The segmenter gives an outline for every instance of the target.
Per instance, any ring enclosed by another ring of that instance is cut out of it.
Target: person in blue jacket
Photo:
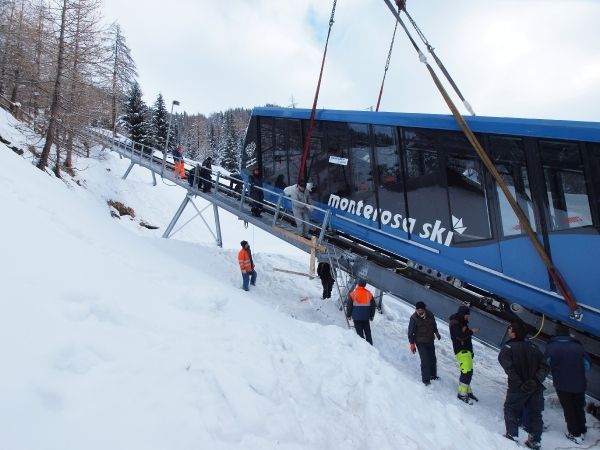
[[[360,279],[356,288],[348,296],[346,303],[346,317],[353,320],[356,333],[370,344],[373,345],[370,326],[370,321],[373,321],[376,308],[376,303],[373,294],[366,288],[367,280]]]
[[[568,327],[558,323],[556,327],[555,336],[547,343],[545,357],[547,363],[550,367],[554,386],[563,410],[567,428],[566,438],[578,444],[583,443],[586,431],[585,405],[586,377],[585,373],[591,366],[591,360],[580,342],[570,336]]]

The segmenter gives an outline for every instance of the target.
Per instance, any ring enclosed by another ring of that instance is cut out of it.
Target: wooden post
[[[317,248],[317,237],[312,235],[311,242],[310,260],[309,265],[309,274],[313,276],[315,275],[315,263]]]

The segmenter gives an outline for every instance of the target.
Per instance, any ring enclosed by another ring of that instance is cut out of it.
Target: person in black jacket
[[[250,190],[249,196],[253,200],[251,208],[251,212],[253,216],[257,217],[261,217],[263,210],[262,203],[264,199],[264,194],[262,189],[263,183],[261,173],[259,168],[255,168],[249,178]]]
[[[554,386],[563,410],[568,432],[566,434],[567,439],[582,445],[586,431],[585,404],[586,378],[585,373],[591,366],[591,362],[581,343],[570,336],[568,327],[560,324],[556,328],[555,337],[551,338],[547,345],[545,354],[546,362],[550,367]]]
[[[435,350],[434,338],[441,339],[434,316],[431,312],[427,310],[424,302],[420,301],[415,304],[416,309],[410,319],[408,329],[408,337],[411,351],[413,354],[418,350],[421,366],[421,373],[422,381],[426,386],[430,384],[431,380],[437,380],[437,362]]]
[[[529,415],[529,436],[525,444],[528,448],[539,449],[540,445],[543,426],[542,413],[544,407],[543,382],[548,374],[549,370],[542,353],[535,344],[527,340],[525,326],[518,321],[509,325],[508,334],[509,339],[504,345],[499,353],[498,360],[508,377],[508,387],[504,407],[504,414],[506,430],[505,437],[516,442],[518,435],[518,424],[524,407],[526,407]]]
[[[317,267],[317,274],[321,281],[323,289],[322,298],[325,299],[331,298],[331,293],[335,280],[336,273],[329,263],[325,261],[320,261]]]
[[[207,157],[203,162],[200,170],[199,177],[199,188],[205,193],[210,193],[212,185],[212,180],[211,176],[212,172],[212,157]]]
[[[458,391],[457,398],[462,401],[471,404],[473,400],[478,401],[478,398],[472,393],[471,384],[473,373],[473,359],[474,355],[472,341],[471,337],[480,330],[477,328],[469,328],[468,322],[469,322],[470,311],[469,307],[462,305],[455,314],[450,317],[449,327],[453,348],[460,371]]]

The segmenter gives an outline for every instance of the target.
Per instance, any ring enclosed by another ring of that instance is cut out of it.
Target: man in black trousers
[[[437,364],[434,341],[436,336],[439,341],[441,337],[438,331],[435,318],[431,312],[427,310],[424,302],[420,301],[416,303],[416,310],[410,318],[408,329],[408,336],[411,352],[414,354],[418,349],[421,365],[421,373],[422,381],[426,386],[430,384],[431,380],[438,380],[437,371]]]
[[[546,362],[550,367],[554,386],[563,410],[568,432],[564,435],[570,440],[578,444],[582,444],[587,430],[586,425],[585,411],[586,371],[591,367],[591,362],[581,343],[570,336],[568,327],[561,324],[556,326],[555,337],[551,338],[546,347]]]
[[[543,355],[536,345],[526,339],[526,328],[521,322],[513,322],[508,329],[509,340],[504,344],[497,359],[508,376],[508,387],[504,407],[504,414],[506,430],[505,437],[517,442],[518,434],[518,426],[524,407],[526,407],[529,415],[529,436],[524,446],[533,449],[541,449],[541,436],[543,427],[542,412],[544,408],[543,383],[549,371]]]

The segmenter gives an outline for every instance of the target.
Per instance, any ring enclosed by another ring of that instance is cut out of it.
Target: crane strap
[[[412,37],[403,22],[399,14],[392,5],[390,0],[384,0],[390,10],[405,31],[409,39],[419,55],[419,60],[424,63],[434,82],[458,124],[469,141],[477,154],[491,174],[502,191],[542,261],[546,267],[555,285],[565,300],[570,310],[570,317],[575,320],[581,320],[583,316],[582,311],[562,276],[539,241],[527,218],[524,214],[493,163],[470,128],[447,92],[441,81]]]
[[[416,23],[404,7],[404,12],[422,41],[426,46],[428,51],[434,59],[437,65],[453,88],[456,93],[469,113],[474,116],[476,115],[473,109],[470,104],[465,98],[449,73],[442,62],[438,57],[435,52],[434,48],[429,42]]]
[[[390,64],[393,47],[398,25],[398,21],[396,20],[393,34],[384,70],[384,72],[381,84],[378,98],[376,106],[376,111],[379,111],[379,109],[382,97],[386,76]]]
[[[308,128],[304,144],[303,153],[297,180],[298,182],[305,181],[305,171],[306,163],[309,151],[312,134],[315,118],[318,99],[322,78],[327,52],[328,44],[331,33],[332,27],[334,23],[334,19],[337,0],[334,0],[331,14],[329,22],[329,27],[322,60],[319,77],[316,90]]]

